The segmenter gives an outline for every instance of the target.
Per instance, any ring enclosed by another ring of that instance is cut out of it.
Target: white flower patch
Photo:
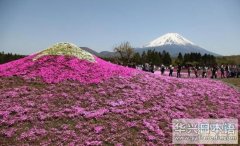
[[[95,60],[94,56],[90,53],[73,44],[69,43],[57,43],[51,47],[38,53],[36,57],[33,58],[33,60],[36,60],[44,56],[51,55],[59,55],[70,56],[74,56],[78,58],[83,60],[87,60],[91,62],[95,62]]]

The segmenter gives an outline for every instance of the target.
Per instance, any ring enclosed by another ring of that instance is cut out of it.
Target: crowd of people
[[[218,65],[211,66],[207,66],[205,65],[201,66],[195,65],[197,66],[188,65],[184,66],[180,65],[180,64],[174,67],[173,65],[167,66],[163,65],[163,64],[159,67],[156,66],[152,64],[145,63],[144,65],[140,65],[136,66],[136,68],[141,70],[150,72],[154,73],[156,71],[160,71],[161,75],[164,75],[166,70],[167,72],[168,70],[168,75],[171,76],[173,76],[174,70],[176,70],[176,76],[177,78],[181,78],[183,73],[188,75],[187,76],[187,77],[191,77],[193,76],[197,78],[200,77],[205,78],[209,77],[214,78],[219,78],[217,77],[224,78],[231,78],[229,77],[235,78],[233,77],[239,78],[240,76],[240,66],[234,65],[222,65],[218,66]]]

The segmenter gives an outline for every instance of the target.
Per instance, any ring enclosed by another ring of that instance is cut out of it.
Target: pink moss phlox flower
[[[86,111],[84,112],[84,116],[87,118],[96,118],[101,116],[109,112],[109,110],[104,108],[100,108],[102,109],[98,109],[93,111]]]
[[[44,81],[48,83],[57,83],[66,80],[75,80],[85,84],[92,83],[98,83],[103,80],[108,79],[115,76],[121,76],[125,77],[130,76],[138,71],[133,69],[124,67],[107,62],[95,56],[96,62],[92,62],[85,60],[81,60],[75,57],[57,56],[44,56],[35,61],[32,59],[37,55],[30,55],[30,56],[14,61],[1,65],[0,66],[0,77],[7,76],[14,76],[14,75],[22,77],[26,79],[35,79],[40,78]],[[15,94],[14,92],[11,94]]]
[[[100,133],[104,128],[103,126],[96,126],[95,128],[94,126],[94,130],[96,133]]]

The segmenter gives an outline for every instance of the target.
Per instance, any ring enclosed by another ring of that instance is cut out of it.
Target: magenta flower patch
[[[0,65],[0,145],[111,145],[119,146],[126,145],[171,145],[172,134],[171,127],[172,119],[179,118],[211,118],[215,119],[220,118],[237,118],[240,122],[240,92],[233,88],[219,81],[208,79],[180,79],[156,75],[135,70],[112,64],[96,57],[90,59],[95,61],[84,60],[71,56],[54,55],[50,56],[45,54],[34,60],[35,55],[29,56],[25,58],[5,64]]]
[[[78,81],[84,84],[93,83],[98,83],[105,79],[111,78],[112,77],[121,76],[125,77],[129,76],[133,74],[138,71],[133,69],[127,68],[103,61],[102,59],[95,57],[96,62],[91,62],[87,60],[81,60],[75,57],[67,56],[44,56],[35,61],[32,59],[37,55],[33,55],[22,59],[5,64],[0,65],[0,77],[4,77],[15,76],[23,77],[25,79],[41,79],[45,82],[50,83],[58,83],[62,81],[67,80]]]

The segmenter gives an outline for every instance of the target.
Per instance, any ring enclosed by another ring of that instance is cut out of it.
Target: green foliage
[[[172,62],[172,60],[170,55],[168,52],[164,51],[162,53],[154,50],[148,50],[146,53],[144,50],[142,54],[138,53],[134,53],[134,51],[129,42],[125,42],[114,48],[114,53],[115,51],[118,55],[118,59],[117,57],[118,63],[125,65],[133,64],[137,65],[146,63],[150,63],[159,66],[162,64],[166,65],[170,65]],[[113,60],[115,59],[110,59]],[[107,60],[109,60],[108,58]]]
[[[25,57],[24,55],[15,54],[9,53],[0,52],[0,64],[6,63],[11,61],[19,59]]]
[[[139,53],[135,53],[133,58],[132,61],[133,62],[136,64],[140,64],[149,63],[159,66],[162,64],[169,65],[170,65],[172,61],[171,58],[170,54],[168,52],[164,51],[161,53],[162,52],[158,52],[154,50],[149,50],[146,52],[144,51],[141,56]]]
[[[140,54],[138,52],[134,54],[132,59],[132,63],[133,62],[137,64],[142,64],[142,62]]]
[[[160,66],[162,64],[166,65],[170,65],[172,63],[172,59],[169,53],[165,51],[161,52],[158,52],[154,50],[148,50],[147,52],[145,51],[141,52],[143,53],[141,54],[137,52],[132,54],[133,55],[128,55],[130,56],[129,62],[127,57],[121,57],[120,52],[118,53],[118,57],[107,58],[103,58],[103,59],[117,64],[128,65],[138,65],[146,63],[150,63],[154,65]],[[118,49],[123,47],[122,46],[118,48]],[[123,51],[122,54],[124,54]],[[116,53],[116,50],[115,51]]]
[[[177,59],[175,60],[175,64],[179,65],[177,64],[183,64],[183,57],[181,53],[179,52]]]
[[[172,64],[172,60],[170,54],[164,50],[162,53],[162,61],[164,65],[168,65]]]
[[[212,55],[208,54],[201,55],[200,53],[187,53],[185,54],[184,55],[182,63],[181,61],[180,63],[184,65],[204,65],[211,66],[217,64],[216,59],[216,57]],[[178,58],[180,58],[179,56]]]
[[[218,64],[235,64],[240,65],[240,55],[234,55],[232,56],[225,56],[217,57],[217,59],[216,59]]]

